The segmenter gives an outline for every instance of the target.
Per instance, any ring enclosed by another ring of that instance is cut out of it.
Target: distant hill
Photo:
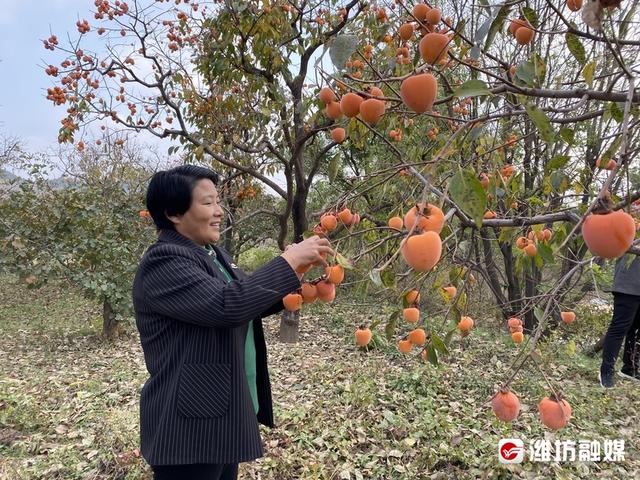
[[[0,169],[0,180],[9,181],[15,180],[18,177],[12,173],[4,169]]]
[[[72,180],[68,179],[70,178],[64,178],[61,177],[57,178],[48,180],[48,183],[55,189],[62,189],[67,187],[73,184]]]
[[[19,181],[23,179],[23,177],[18,176],[9,171],[5,169],[0,168],[0,184],[6,184],[17,180]],[[72,184],[72,180],[67,178],[59,177],[47,180],[50,185],[55,189],[60,189],[65,188]]]

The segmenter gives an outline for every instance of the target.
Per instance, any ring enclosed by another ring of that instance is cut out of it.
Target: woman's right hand
[[[311,264],[317,262],[327,265],[325,258],[327,254],[334,254],[329,241],[325,238],[315,235],[306,239],[301,242],[289,245],[281,255],[290,265],[294,270]]]

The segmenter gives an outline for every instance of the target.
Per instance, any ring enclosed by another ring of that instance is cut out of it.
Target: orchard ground
[[[543,378],[528,362],[511,386],[523,402],[523,411],[512,425],[499,422],[485,402],[497,387],[496,380],[507,378],[509,366],[518,351],[505,330],[479,305],[473,306],[476,326],[469,337],[452,341],[447,361],[438,367],[420,362],[416,355],[401,356],[393,344],[365,352],[356,350],[352,334],[358,323],[369,322],[385,307],[351,296],[344,287],[333,305],[314,305],[303,310],[300,343],[292,345],[277,343],[278,317],[265,320],[275,406],[276,430],[263,429],[266,457],[241,467],[240,479],[276,479],[557,478],[640,478],[640,438],[638,434],[640,387],[620,378],[616,389],[604,392],[596,381],[600,358],[590,358],[581,353],[606,329],[611,313],[589,307],[577,308],[578,320],[540,345],[545,371],[555,385],[560,385],[574,410],[570,426],[553,434],[539,423],[536,403],[549,392]],[[138,394],[147,376],[137,333],[131,323],[113,344],[99,338],[101,311],[65,285],[53,284],[39,291],[26,289],[9,277],[0,278],[0,317],[3,325],[0,352],[0,479],[131,479],[152,478],[138,451]],[[531,439],[590,440],[625,439],[626,460],[618,463],[531,463],[508,466],[498,464],[497,443],[503,437],[523,438],[526,446]]]

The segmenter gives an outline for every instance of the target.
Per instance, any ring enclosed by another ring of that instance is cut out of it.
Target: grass
[[[265,321],[277,428],[262,430],[266,456],[241,467],[241,479],[290,479],[541,478],[638,478],[640,474],[640,442],[638,434],[640,387],[621,380],[618,388],[608,393],[598,387],[596,376],[600,360],[580,355],[581,347],[593,341],[606,324],[606,316],[593,315],[560,331],[540,347],[543,369],[555,388],[561,387],[575,414],[568,427],[555,433],[544,428],[537,418],[537,403],[548,391],[545,380],[529,362],[511,385],[522,401],[524,411],[512,425],[498,422],[485,402],[506,376],[517,351],[506,333],[498,330],[494,320],[483,321],[480,313],[475,314],[477,328],[465,340],[455,336],[448,355],[438,367],[422,363],[415,355],[401,356],[391,344],[366,352],[355,349],[352,338],[354,328],[381,310],[338,303],[334,306],[314,305],[304,311],[299,344],[287,345],[277,343],[278,318],[273,317]],[[100,340],[100,309],[63,285],[51,285],[39,291],[28,290],[7,278],[0,282],[0,320],[2,324],[0,375],[0,479],[141,479],[152,478],[138,451],[138,393],[147,375],[135,328],[131,327],[113,344]],[[537,463],[526,461],[522,465],[502,466],[497,461],[497,441],[510,436],[531,440],[547,438],[565,440],[623,438],[626,442],[626,461],[617,463]]]

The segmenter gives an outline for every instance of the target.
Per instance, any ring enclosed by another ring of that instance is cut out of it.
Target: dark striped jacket
[[[133,298],[136,322],[140,335],[145,361],[150,377],[142,388],[140,403],[141,454],[152,465],[204,463],[236,463],[252,460],[263,455],[258,423],[274,427],[266,348],[261,318],[283,310],[282,297],[300,287],[300,282],[295,272],[280,255],[248,277],[235,266],[227,253],[216,246],[217,257],[236,279],[228,284],[203,247],[175,231],[162,230],[157,241],[146,251],[139,264],[133,284]],[[256,355],[259,410],[256,418],[244,369],[244,352],[247,327],[253,319]]]

